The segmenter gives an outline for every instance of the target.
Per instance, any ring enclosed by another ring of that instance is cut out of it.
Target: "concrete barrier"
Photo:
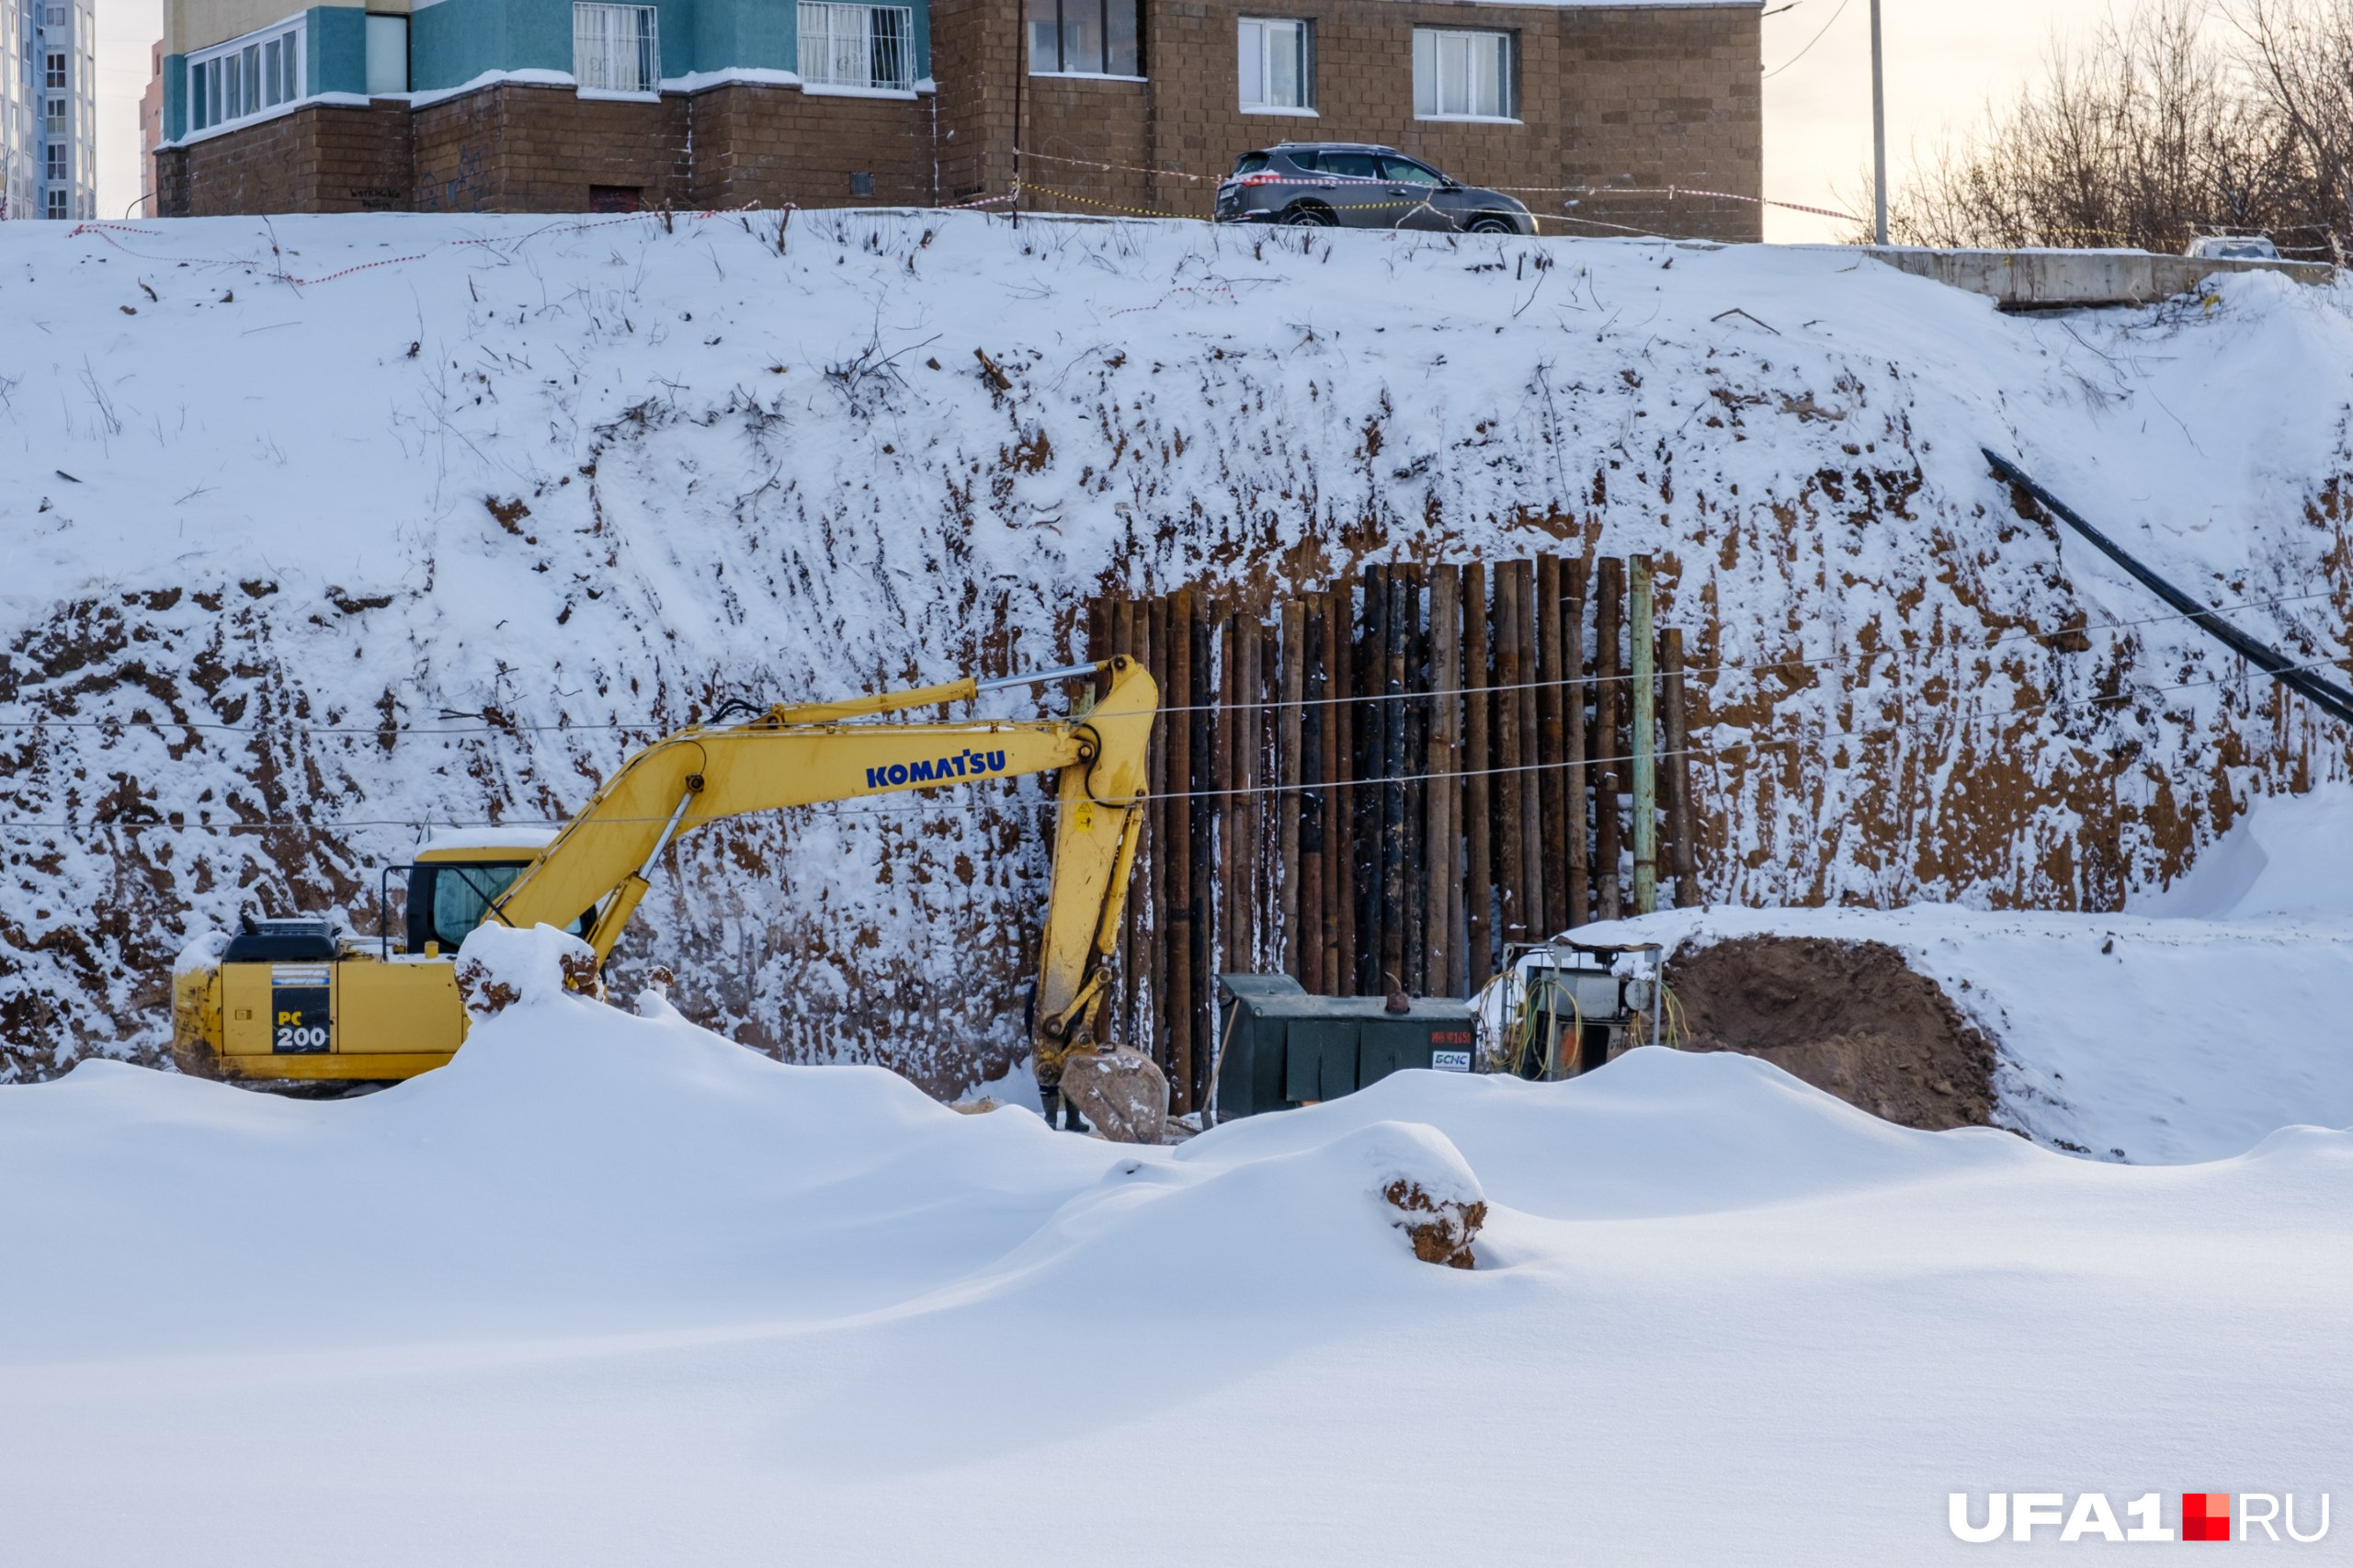
[[[1863,254],[1911,274],[1993,298],[2006,312],[2143,304],[2196,291],[2205,279],[2222,273],[2266,271],[2280,273],[2300,283],[2315,286],[2330,283],[2336,269],[2327,263],[2195,258],[2127,250],[1963,250],[1892,247],[1859,247]]]

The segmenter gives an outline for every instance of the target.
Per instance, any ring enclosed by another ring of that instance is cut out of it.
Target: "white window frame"
[[[278,113],[309,97],[307,75],[307,17],[300,12],[292,17],[188,55],[188,123],[190,135],[237,125]]]
[[[1315,117],[1313,27],[1307,19],[1248,17],[1239,18],[1237,28],[1238,106],[1243,113]],[[1283,102],[1272,97],[1279,63],[1287,54],[1294,73],[1295,102]]]
[[[1416,27],[1414,30],[1412,57],[1415,119],[1518,124],[1516,83],[1517,39],[1508,31]]]
[[[652,6],[611,4],[602,0],[575,0],[573,5],[574,73],[579,95],[585,97],[658,98],[661,75],[661,54],[658,9]]]
[[[915,41],[911,6],[843,3],[839,0],[799,0],[797,17],[799,74],[804,85],[913,97],[915,79]]]
[[[1143,57],[1144,8],[1149,0],[1022,0],[1025,64],[1029,74],[1110,81],[1143,82],[1148,65]],[[1138,69],[1133,73],[1112,70],[1115,9],[1135,28],[1129,43]],[[1090,22],[1095,25],[1098,44],[1092,61],[1078,58],[1074,46]],[[1032,14],[1033,8],[1050,8],[1055,13],[1051,22]],[[1046,59],[1051,43],[1051,62]]]

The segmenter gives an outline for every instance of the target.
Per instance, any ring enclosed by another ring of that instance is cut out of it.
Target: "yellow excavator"
[[[683,833],[747,813],[1060,770],[1051,881],[1030,1013],[1030,1037],[1050,1122],[1063,1095],[1111,1137],[1156,1141],[1167,1095],[1164,1077],[1140,1052],[1101,1049],[1091,1027],[1106,986],[1142,820],[1147,743],[1159,703],[1155,682],[1134,660],[1124,657],[999,678],[959,681],[836,702],[773,707],[743,723],[689,725],[635,753],[551,840],[491,829],[430,846],[383,876],[406,871],[405,937],[396,949],[389,925],[376,940],[337,935],[327,919],[247,919],[237,935],[190,944],[174,976],[174,1056],[184,1072],[259,1084],[353,1085],[404,1079],[448,1062],[468,1029],[455,974],[456,949],[478,924],[554,925],[584,937],[602,966],[644,894],[664,848]],[[1108,692],[1063,719],[877,723],[883,715],[1107,675]]]

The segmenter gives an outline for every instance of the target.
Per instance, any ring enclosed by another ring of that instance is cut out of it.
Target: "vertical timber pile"
[[[1354,991],[1356,938],[1353,823],[1355,790],[1347,788],[1354,756],[1356,722],[1352,660],[1354,600],[1352,589],[1343,582],[1328,594],[1323,645],[1329,694],[1324,711],[1327,727],[1324,747],[1326,788],[1324,803],[1325,907],[1329,949],[1326,990],[1332,994],[1348,994]]]
[[[1498,562],[1495,571],[1493,651],[1496,787],[1495,797],[1497,939],[1498,959],[1503,945],[1526,939],[1530,917],[1523,903],[1525,884],[1521,808],[1526,777],[1521,764],[1527,732],[1518,720],[1518,703],[1525,679],[1521,667],[1517,562]]]
[[[1464,700],[1464,823],[1466,962],[1464,971],[1468,989],[1483,986],[1493,971],[1493,760],[1490,722],[1488,615],[1485,566],[1474,562],[1465,567],[1463,581]]]
[[[1277,846],[1279,884],[1276,936],[1282,949],[1282,971],[1308,984],[1311,966],[1302,945],[1302,859],[1301,824],[1304,722],[1305,687],[1303,663],[1307,605],[1295,599],[1280,607],[1279,641],[1279,795],[1276,803],[1279,823]]]
[[[1408,791],[1404,777],[1406,770],[1405,676],[1408,588],[1403,568],[1392,567],[1383,574],[1384,603],[1380,647],[1383,707],[1379,733],[1381,742],[1377,762],[1380,788],[1380,930],[1379,968],[1366,992],[1375,994],[1392,985],[1403,987],[1407,968],[1406,930],[1406,825]]]
[[[1538,630],[1533,562],[1522,562],[1514,565],[1514,608],[1519,644],[1518,725],[1523,735],[1521,760],[1525,783],[1520,794],[1522,858],[1521,905],[1525,928],[1522,940],[1537,940],[1554,934],[1545,922],[1546,903],[1543,883],[1541,791],[1538,785],[1543,772],[1537,704],[1541,677],[1537,657]]]
[[[1427,683],[1430,709],[1426,771],[1428,776],[1424,832],[1427,922],[1425,993],[1439,995],[1462,995],[1456,926],[1460,906],[1459,841],[1455,818],[1460,807],[1456,756],[1460,710],[1460,568],[1442,564],[1432,573],[1429,594],[1430,658]]]
[[[1665,778],[1668,781],[1669,842],[1677,907],[1698,907],[1702,902],[1696,871],[1696,821],[1691,790],[1688,718],[1685,704],[1683,633],[1680,629],[1668,628],[1662,635],[1662,661],[1665,714]]]
[[[1196,839],[1192,824],[1193,742],[1199,715],[1186,707],[1193,701],[1193,597],[1190,590],[1179,589],[1171,598],[1168,617],[1169,672],[1163,685],[1164,703],[1177,710],[1163,722],[1168,754],[1165,806],[1165,941],[1169,977],[1165,1022],[1168,1032],[1168,1069],[1172,1113],[1181,1115],[1192,1110],[1192,1016],[1195,904],[1192,881]]]
[[[1148,761],[1151,797],[1119,942],[1117,985],[1097,1014],[1100,1035],[1148,1050],[1167,1074],[1177,1115],[1205,1103],[1217,1042],[1216,974],[1227,971],[1289,971],[1311,993],[1472,994],[1495,972],[1503,947],[1671,902],[1701,902],[1682,632],[1654,626],[1656,582],[1649,560],[1542,558],[1486,564],[1372,563],[1329,587],[1256,610],[1190,585],[1154,597],[1093,603],[1077,631],[1092,658],[1134,657],[1160,682],[1165,710]]]
[[[1301,713],[1301,942],[1303,966],[1301,977],[1304,989],[1319,994],[1328,991],[1329,946],[1325,893],[1325,791],[1329,720],[1324,668],[1324,638],[1330,595],[1310,595],[1304,606],[1302,650],[1302,708]]]
[[[1203,1085],[1215,1037],[1202,1001],[1213,985],[1217,957],[1212,903],[1215,891],[1219,795],[1216,741],[1218,677],[1215,655],[1220,606],[1202,597],[1193,601],[1188,621],[1191,645],[1188,705],[1192,735],[1190,787],[1196,797],[1192,836],[1188,846],[1191,961],[1187,1004],[1190,1070],[1190,1106],[1204,1104]]]
[[[1620,656],[1624,582],[1623,562],[1607,557],[1599,562],[1596,616],[1595,707],[1592,752],[1597,822],[1595,839],[1595,918],[1601,920],[1616,919],[1621,915],[1620,871],[1621,850],[1620,792],[1624,766],[1618,713],[1622,694]]]
[[[1535,562],[1536,650],[1540,685],[1537,691],[1539,831],[1537,835],[1543,898],[1541,933],[1551,936],[1568,927],[1565,740],[1563,664],[1561,616],[1561,561],[1546,554]]]
[[[1590,824],[1587,799],[1587,722],[1585,710],[1591,688],[1586,674],[1584,613],[1587,592],[1587,567],[1582,560],[1567,562],[1563,571],[1562,674],[1564,701],[1564,790],[1566,808],[1563,830],[1566,844],[1567,923],[1570,927],[1582,926],[1592,918]]]
[[[1654,608],[1651,562],[1646,555],[1636,554],[1630,561],[1631,619],[1630,632],[1633,834],[1633,903],[1636,915],[1654,913],[1657,906],[1657,813]]]
[[[1428,697],[1428,639],[1423,619],[1426,604],[1426,574],[1420,564],[1411,564],[1401,572],[1404,660],[1403,744],[1399,772],[1404,782],[1402,881],[1403,964],[1394,982],[1409,993],[1423,992],[1428,946],[1426,865],[1426,803],[1431,783],[1427,771],[1427,741],[1431,712]]]

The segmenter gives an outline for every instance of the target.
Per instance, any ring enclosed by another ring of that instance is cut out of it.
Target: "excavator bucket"
[[[1168,1102],[1168,1084],[1159,1068],[1148,1057],[1131,1049],[1122,1048],[1098,1051],[1074,1051],[1063,1064],[1060,1089],[1065,1100],[1109,1141],[1128,1143],[1156,1144],[1162,1141]]]

